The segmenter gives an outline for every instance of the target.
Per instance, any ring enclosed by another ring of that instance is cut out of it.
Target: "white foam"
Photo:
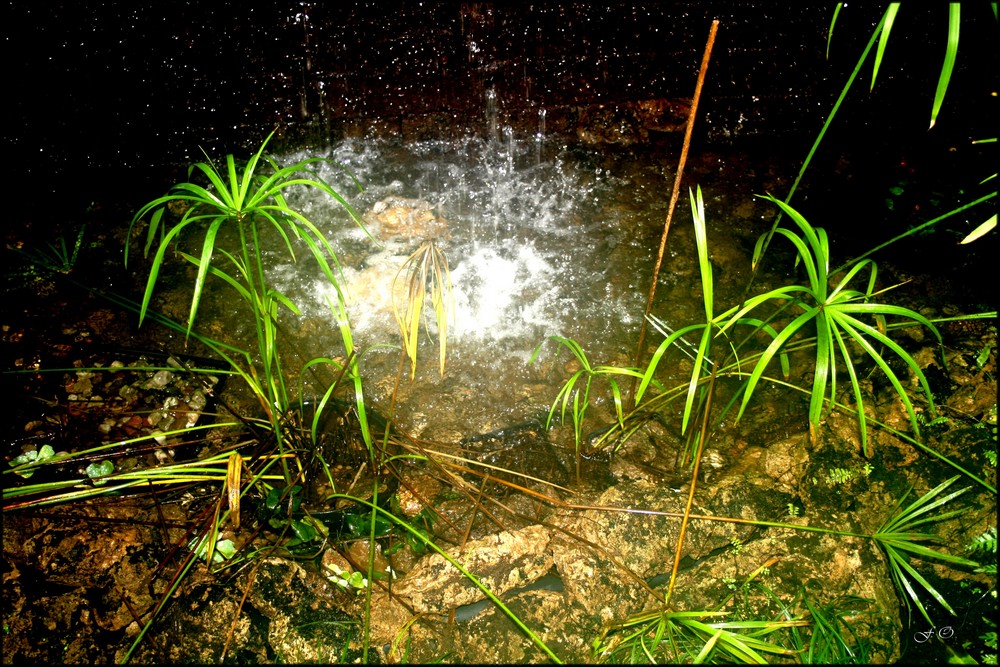
[[[387,195],[422,199],[432,204],[449,223],[449,237],[438,241],[450,264],[455,310],[449,334],[457,341],[505,341],[504,348],[523,356],[548,335],[562,333],[582,294],[606,291],[600,275],[582,260],[588,249],[609,233],[606,225],[581,223],[579,207],[592,202],[601,179],[577,169],[563,157],[539,163],[533,142],[492,144],[470,139],[454,142],[431,142],[402,146],[353,141],[334,146],[328,155],[351,171],[366,187],[360,195],[339,168],[321,164],[318,172],[362,214]],[[419,245],[421,239],[393,239],[379,249],[327,196],[317,192],[297,193],[289,198],[325,232],[345,263],[343,271],[352,327],[372,343],[398,343],[399,334],[392,313],[392,282],[406,257]],[[296,269],[272,271],[278,288],[298,303],[309,316],[329,316],[328,299],[337,295],[305,256]],[[616,317],[616,305],[609,299],[597,300],[607,308],[607,317]],[[285,164],[307,157],[305,153],[284,157]]]

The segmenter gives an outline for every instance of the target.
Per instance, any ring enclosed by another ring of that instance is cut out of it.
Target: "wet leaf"
[[[99,486],[105,484],[107,480],[98,479],[114,473],[114,464],[109,460],[105,460],[99,463],[91,463],[85,470],[86,474],[94,481],[95,486]]]

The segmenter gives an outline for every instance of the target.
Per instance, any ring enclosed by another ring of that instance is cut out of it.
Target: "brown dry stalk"
[[[681,154],[674,180],[672,192],[664,227],[655,264],[644,316],[640,330],[634,366],[639,369],[643,359],[647,321],[651,311],[658,279],[673,216],[679,196],[681,183],[691,140],[700,97],[718,27],[719,21],[714,19],[710,29],[687,121]],[[633,378],[626,400],[627,404],[632,405],[637,380]]]

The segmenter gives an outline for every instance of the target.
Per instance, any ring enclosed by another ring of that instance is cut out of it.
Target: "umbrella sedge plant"
[[[888,318],[897,317],[924,326],[941,342],[940,333],[932,322],[912,309],[874,301],[887,290],[876,290],[877,265],[869,259],[861,260],[832,276],[826,231],[813,227],[795,209],[780,201],[768,196],[799,227],[800,234],[781,228],[775,231],[794,245],[808,282],[783,286],[753,297],[715,316],[710,265],[708,257],[703,198],[699,189],[691,194],[707,323],[686,326],[674,331],[654,315],[649,319],[665,336],[644,369],[618,369],[619,374],[641,373],[632,415],[656,409],[665,401],[684,395],[685,403],[682,415],[682,433],[686,433],[698,411],[698,390],[710,377],[713,340],[721,339],[729,352],[716,368],[719,375],[746,379],[741,388],[737,420],[742,417],[769,365],[777,358],[784,378],[790,377],[788,350],[805,338],[815,350],[809,408],[809,431],[814,440],[819,425],[831,406],[837,405],[838,383],[846,375],[855,403],[862,447],[866,457],[872,454],[864,408],[858,352],[873,361],[893,387],[907,411],[914,434],[919,438],[920,430],[916,407],[886,356],[886,349],[900,359],[916,378],[929,410],[934,413],[934,400],[927,380],[917,361],[888,335]],[[662,358],[691,332],[701,336],[693,354],[694,366],[686,388],[664,388],[654,379]],[[751,340],[767,341],[763,352],[739,355]],[[560,394],[564,405],[577,376],[573,376]],[[860,276],[866,279],[862,289],[852,289],[852,281]],[[624,431],[627,419],[616,413],[616,424]],[[737,327],[748,332],[741,340],[735,338]],[[762,235],[756,249],[760,252],[764,239]],[[651,387],[660,389],[648,394]],[[766,311],[755,317],[757,310]]]
[[[912,309],[875,301],[875,297],[888,290],[876,290],[877,265],[869,259],[863,259],[845,268],[842,274],[831,275],[830,268],[829,244],[825,230],[811,226],[800,213],[780,200],[767,195],[798,227],[801,234],[780,227],[774,233],[789,240],[797,250],[797,263],[804,267],[808,283],[780,287],[749,299],[742,307],[730,309],[718,317],[721,334],[743,321],[748,313],[764,305],[784,304],[776,310],[781,313],[790,305],[795,317],[782,327],[754,366],[745,386],[737,419],[743,415],[764,370],[776,354],[797,334],[803,331],[814,331],[816,349],[809,412],[810,435],[814,442],[826,407],[836,402],[839,367],[847,375],[856,405],[862,449],[867,457],[871,456],[856,350],[873,361],[890,382],[905,407],[915,434],[920,434],[917,412],[901,380],[887,361],[884,350],[893,352],[917,378],[930,413],[934,414],[934,400],[926,377],[915,359],[886,334],[886,320],[891,317],[902,317],[924,325],[942,345],[941,334],[931,321]],[[867,271],[867,280],[862,289],[851,289],[851,283],[857,277],[863,277]],[[759,238],[754,255],[754,264],[758,261],[766,236]]]
[[[170,249],[178,246],[183,232],[201,231],[200,252],[192,255],[178,248],[180,256],[197,267],[185,332],[188,337],[194,325],[209,275],[223,280],[249,308],[257,339],[256,361],[243,368],[241,374],[257,398],[278,442],[282,444],[282,416],[292,403],[278,347],[279,316],[283,311],[299,315],[299,307],[269,283],[261,240],[266,231],[277,235],[293,262],[297,259],[293,240],[304,244],[327,281],[340,293],[338,257],[326,237],[310,219],[290,206],[285,195],[294,188],[317,190],[336,200],[355,224],[365,229],[357,212],[332,186],[312,171],[313,164],[330,161],[324,158],[309,158],[284,167],[264,153],[273,131],[240,170],[232,153],[225,157],[225,169],[220,169],[210,158],[189,167],[189,178],[196,173],[205,183],[192,181],[176,184],[168,193],[142,206],[132,219],[124,256],[127,266],[131,255],[131,229],[148,216],[148,227],[142,254],[152,257],[139,312],[140,324],[146,317]],[[232,251],[218,245],[222,232],[232,230],[238,240]],[[169,221],[167,210],[183,211],[177,220]],[[226,261],[220,267],[216,254]],[[286,478],[292,475],[285,467]]]

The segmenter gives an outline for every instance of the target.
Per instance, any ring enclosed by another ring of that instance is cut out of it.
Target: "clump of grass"
[[[393,282],[393,311],[403,339],[404,352],[411,362],[411,379],[416,371],[419,325],[425,314],[425,305],[429,296],[437,332],[439,356],[439,372],[442,377],[445,372],[447,349],[448,321],[453,317],[454,305],[450,273],[446,257],[434,240],[427,240],[403,262]],[[405,290],[402,304],[397,301],[397,283],[401,281]],[[430,335],[430,329],[425,322],[425,331]]]

